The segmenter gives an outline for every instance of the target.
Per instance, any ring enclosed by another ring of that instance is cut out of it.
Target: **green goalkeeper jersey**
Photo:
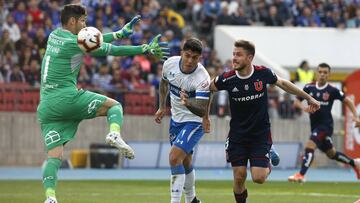
[[[41,73],[41,89],[40,94],[42,100],[46,100],[51,98],[65,96],[63,95],[69,96],[77,93],[77,77],[79,73],[80,67],[83,61],[84,54],[82,50],[78,47],[77,40],[77,35],[72,34],[70,31],[60,28],[58,28],[52,32],[49,37],[45,54],[42,62]],[[103,43],[100,49],[102,49],[101,52],[105,53],[109,52],[111,44]]]

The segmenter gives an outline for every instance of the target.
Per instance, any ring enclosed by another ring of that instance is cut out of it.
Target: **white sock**
[[[186,174],[185,179],[184,189],[185,197],[185,203],[191,203],[195,196],[196,196],[195,189],[195,171],[194,169],[188,174]]]
[[[175,175],[171,175],[170,185],[171,199],[171,203],[180,203],[185,180],[185,174],[177,174]]]

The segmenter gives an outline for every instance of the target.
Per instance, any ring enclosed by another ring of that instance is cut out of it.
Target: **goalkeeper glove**
[[[135,16],[129,23],[125,24],[125,25],[122,29],[118,31],[113,33],[114,38],[117,39],[125,38],[129,36],[134,33],[133,28],[133,26],[140,21],[141,16],[139,15]]]
[[[161,61],[165,61],[170,55],[169,51],[168,44],[167,42],[159,42],[159,38],[161,37],[161,34],[158,34],[157,36],[153,38],[149,44],[144,44],[142,45],[143,53],[149,53],[155,56],[161,60]]]

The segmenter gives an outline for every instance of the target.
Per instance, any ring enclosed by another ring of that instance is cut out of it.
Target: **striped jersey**
[[[202,118],[194,114],[184,106],[181,102],[180,95],[180,91],[183,89],[189,96],[189,98],[204,99],[208,100],[210,95],[209,87],[210,85],[210,77],[207,71],[202,64],[198,63],[196,68],[192,72],[188,73],[184,73],[181,69],[181,56],[175,56],[170,58],[164,63],[163,68],[162,76],[164,80],[168,81],[169,85],[171,104],[171,109],[172,119],[176,122],[180,123],[189,121],[202,122]]]

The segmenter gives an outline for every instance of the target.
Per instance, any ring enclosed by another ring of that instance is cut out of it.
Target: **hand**
[[[320,109],[320,102],[311,97],[308,101],[308,105],[309,105],[305,110],[306,112],[313,113]]]
[[[180,95],[181,103],[185,106],[189,105],[188,104],[188,99],[189,97],[184,89],[183,88],[180,92]]]
[[[360,128],[360,118],[358,117],[357,117],[353,119],[355,123],[355,127]]]
[[[162,119],[165,114],[165,109],[161,109],[159,108],[155,114],[155,122],[159,124],[160,124]]]
[[[134,33],[133,28],[133,26],[140,21],[141,17],[142,16],[138,15],[134,17],[129,23],[125,24],[123,28],[120,30],[116,32],[115,33],[115,38],[118,39],[125,38],[129,36]]]
[[[202,125],[205,133],[210,133],[210,128],[211,124],[210,126],[211,123],[209,118],[207,117],[208,118],[203,117]]]
[[[158,42],[160,37],[161,37],[161,34],[158,35],[152,39],[152,41],[148,44],[144,44],[142,45],[143,51],[143,53],[149,53],[155,56],[161,60],[161,61],[165,61],[169,56],[170,55],[169,51],[168,44],[167,42]]]

